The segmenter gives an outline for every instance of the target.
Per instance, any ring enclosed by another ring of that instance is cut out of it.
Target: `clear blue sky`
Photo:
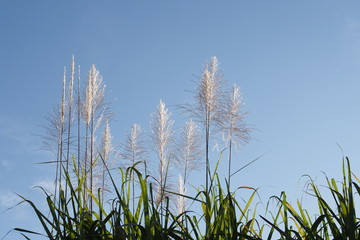
[[[304,173],[322,179],[322,170],[330,176],[339,177],[340,173],[342,153],[336,144],[340,145],[352,161],[353,170],[356,174],[360,166],[360,107],[360,3],[356,1],[286,1],[109,1],[29,1],[3,0],[0,4],[0,82],[0,213],[18,201],[13,193],[18,193],[41,203],[43,196],[39,190],[31,189],[34,185],[50,183],[54,178],[53,167],[34,164],[51,159],[51,154],[40,150],[41,140],[38,135],[43,133],[44,118],[61,97],[61,84],[64,65],[70,67],[71,55],[75,54],[76,63],[81,65],[83,81],[92,63],[96,65],[106,82],[106,96],[116,117],[111,126],[115,142],[121,141],[125,133],[132,123],[139,123],[148,130],[150,116],[161,98],[168,105],[179,127],[182,120],[173,105],[191,101],[192,95],[186,91],[194,88],[194,81],[206,59],[217,55],[225,74],[224,79],[230,84],[235,83],[241,87],[246,103],[246,111],[251,112],[246,121],[259,130],[253,132],[254,140],[238,153],[235,169],[263,154],[268,153],[232,180],[240,185],[260,186],[260,195],[265,205],[269,196],[285,190],[293,201],[302,194],[303,185],[297,183]],[[21,206],[0,215],[0,238],[12,227],[25,227],[36,229],[35,217],[30,208]],[[13,233],[6,239],[17,239],[19,234]]]

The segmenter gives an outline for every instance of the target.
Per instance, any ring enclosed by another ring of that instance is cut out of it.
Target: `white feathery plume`
[[[201,160],[202,150],[200,146],[201,139],[200,132],[197,125],[194,121],[190,120],[185,125],[180,131],[180,138],[177,145],[176,150],[176,164],[180,171],[178,178],[178,187],[179,185],[178,193],[182,195],[186,195],[186,187],[187,179],[191,172],[200,168],[202,164]],[[180,214],[186,211],[186,199],[182,196],[177,196],[177,205],[178,213]]]
[[[58,189],[59,196],[60,194],[62,178],[62,171],[63,165],[62,161],[63,153],[63,137],[65,125],[65,115],[66,99],[65,94],[66,90],[66,67],[64,67],[63,87],[62,92],[62,96],[60,114],[60,129],[58,141],[57,162],[56,172],[55,189],[54,199],[56,199],[57,195],[56,189],[57,191]],[[59,199],[59,207],[60,205],[60,197]]]
[[[60,176],[60,181],[61,183],[62,167],[62,161],[63,153],[62,155],[63,149],[63,137],[65,130],[65,118],[66,112],[65,114],[66,102],[66,67],[64,67],[63,87],[62,93],[61,108],[61,116],[60,120],[61,124],[60,141],[60,157],[60,170],[59,168]]]
[[[211,57],[209,62],[205,64],[200,80],[197,84],[194,94],[196,104],[188,104],[182,107],[185,111],[189,113],[194,119],[202,123],[205,131],[205,168],[206,184],[205,188],[206,194],[209,190],[209,183],[211,176],[210,164],[209,155],[209,148],[211,133],[211,129],[215,121],[219,120],[219,116],[221,107],[221,99],[223,94],[222,87],[223,83],[222,76],[219,69],[219,63],[216,57]],[[206,228],[210,227],[210,216],[206,210],[205,219]]]
[[[90,124],[92,109],[93,96],[92,91],[92,79],[93,79],[92,75],[92,71],[90,71],[88,76],[88,80],[87,85],[85,92],[85,103],[83,108],[84,114],[84,119],[87,126],[90,125]]]
[[[231,172],[230,174],[231,165],[232,147],[234,146],[236,150],[243,145],[250,141],[250,130],[244,121],[246,114],[242,112],[242,108],[244,104],[243,98],[241,94],[240,89],[234,84],[232,87],[231,91],[224,95],[223,102],[223,106],[221,114],[221,121],[219,121],[223,135],[224,141],[228,145],[229,149],[229,155],[228,162],[229,160],[228,175],[229,186],[230,184],[230,180]]]
[[[200,131],[197,125],[193,120],[189,120],[185,125],[180,131],[180,138],[178,143],[176,146],[176,151],[177,153],[175,157],[177,166],[180,170],[184,183],[182,184],[186,185],[187,179],[191,171],[195,170],[199,170],[202,165],[201,157],[203,152],[200,145],[201,139]]]
[[[230,92],[224,96],[222,114],[221,112],[222,119],[219,123],[221,126],[224,137],[227,143],[231,140],[234,147],[238,148],[247,143],[251,139],[249,135],[250,130],[244,121],[244,119],[247,114],[246,112],[242,112],[242,109],[245,104],[244,103],[243,97],[241,93],[239,88],[234,84]]]
[[[67,129],[67,147],[66,152],[67,150],[66,157],[66,171],[68,174],[69,170],[70,148],[71,131],[72,119],[72,114],[73,108],[72,110],[73,102],[73,95],[74,75],[74,70],[75,72],[74,65],[74,54],[72,57],[71,69],[69,86],[68,93],[67,106],[68,104],[67,114],[68,118]],[[65,198],[67,198],[68,183],[66,180],[65,194]]]
[[[71,69],[71,73],[69,87],[69,103],[72,103],[73,101],[73,93],[74,77],[75,69],[75,65],[74,54],[72,57]]]
[[[65,99],[66,83],[66,67],[64,67],[64,70],[63,85],[62,97],[61,104],[61,123],[64,124],[65,120],[65,105],[66,107]]]
[[[90,189],[93,189],[93,171],[94,161],[95,137],[95,133],[97,129],[100,125],[104,116],[108,114],[108,109],[105,105],[104,101],[104,97],[105,85],[103,84],[103,80],[98,70],[92,65],[88,75],[88,79],[87,86],[85,92],[85,100],[83,108],[83,115],[86,126],[85,156],[85,162],[84,167],[85,173],[90,172]],[[90,146],[88,146],[89,130],[90,132]],[[90,201],[90,208],[92,208],[92,201]],[[86,183],[84,187],[86,190]],[[90,154],[87,154],[89,150]]]
[[[80,91],[81,87],[80,82],[81,77],[80,70],[80,65],[78,65],[78,70],[77,89],[77,105],[76,103],[77,109],[77,128],[78,132],[77,141],[78,139],[77,148],[77,161],[78,177],[80,182],[80,174],[82,171],[81,162],[80,164],[81,154],[81,147],[80,143],[81,137],[81,128],[80,124],[81,120],[81,116],[82,108]],[[80,193],[80,188],[79,191]]]
[[[177,206],[178,214],[181,214],[185,212],[186,210],[186,200],[184,196],[180,196],[182,195],[186,195],[186,186],[184,184],[184,180],[182,178],[181,174],[179,174],[178,179],[178,193],[181,195],[178,195],[177,200]]]
[[[128,163],[127,167],[132,166],[137,162],[141,161],[144,164],[145,176],[147,175],[147,155],[146,157],[147,151],[145,145],[144,135],[142,130],[139,124],[133,124],[130,129],[128,133],[126,134],[125,141],[122,145],[122,150],[123,148],[122,155],[121,153],[122,158],[128,161]]]
[[[112,144],[112,138],[113,138],[110,132],[109,121],[109,119],[107,119],[105,123],[102,140],[102,152],[105,163],[110,160],[111,155],[113,152],[114,148]]]
[[[92,120],[96,122],[95,126],[99,126],[98,121],[99,116],[101,117],[100,122],[102,119],[101,115],[105,113],[107,109],[104,105],[104,98],[105,86],[103,82],[103,79],[98,70],[92,65],[88,75],[88,79],[85,94],[85,101],[83,109],[83,114],[86,125],[90,125]]]
[[[211,129],[215,122],[219,120],[220,111],[221,107],[221,101],[223,93],[222,86],[223,84],[222,75],[219,68],[219,63],[216,57],[211,57],[209,62],[205,64],[200,80],[195,88],[194,95],[196,103],[194,104],[187,104],[181,107],[192,116],[195,120],[199,121],[203,125],[205,132],[205,151],[206,187],[206,191],[209,191],[209,181],[211,177],[210,163],[209,158],[209,148],[211,133]],[[206,226],[209,227],[210,221],[210,217],[207,213],[205,217]]]
[[[49,123],[46,125],[42,125],[45,130],[45,134],[41,136],[42,140],[42,145],[43,145],[42,149],[47,150],[55,154],[55,155],[59,155],[59,148],[61,140],[61,131],[62,127],[61,118],[61,104],[60,106],[58,105],[52,109],[52,112],[48,114],[48,116],[44,119]]]
[[[198,120],[202,121],[204,125],[211,125],[213,120],[219,119],[218,118],[219,111],[221,108],[222,86],[223,85],[222,76],[219,69],[219,63],[216,57],[212,57],[209,63],[206,64],[203,71],[200,82],[199,82],[195,91],[195,97],[197,101],[197,105],[193,109],[193,111]]]
[[[162,203],[165,195],[165,190],[167,187],[167,179],[168,171],[170,156],[170,145],[172,140],[173,132],[172,127],[174,121],[169,119],[171,115],[161,99],[156,111],[152,114],[151,129],[151,137],[154,149],[156,151],[159,161],[159,165],[158,169],[159,173],[157,181],[158,184],[157,189],[157,195],[156,200],[157,204]]]
[[[145,178],[147,174],[147,161],[146,156],[147,152],[145,146],[144,135],[142,130],[139,124],[133,124],[129,131],[126,135],[124,143],[120,145],[122,145],[122,149],[121,157],[127,161],[126,167],[132,167],[136,163],[140,161],[144,164]],[[135,182],[134,173],[135,172],[131,171],[129,176],[132,183],[132,199],[133,211],[135,211]]]
[[[102,170],[101,173],[101,188],[102,200],[104,200],[104,194],[107,190],[106,182],[107,172],[105,165],[109,168],[112,163],[111,161],[114,150],[114,148],[112,144],[112,141],[113,137],[112,137],[109,125],[109,121],[107,118],[105,125],[102,138],[102,154],[103,162],[101,161]]]
[[[61,182],[62,168],[63,134],[65,130],[65,112],[66,104],[65,97],[66,89],[65,91],[66,85],[66,69],[64,66],[64,73],[62,83],[62,89],[61,100],[60,104],[53,108],[53,111],[45,118],[48,122],[48,124],[43,126],[45,130],[46,135],[40,136],[43,140],[43,149],[48,150],[52,152],[56,155],[56,160],[53,162],[56,162],[55,185],[54,199],[56,199],[61,186],[58,184]]]
[[[73,104],[73,96],[74,76],[74,70],[75,72],[74,65],[74,54],[72,57],[71,69],[69,86],[68,91],[68,97],[67,102],[68,108],[67,115],[68,113],[67,140],[67,144],[66,171],[68,172],[69,165],[70,149],[71,128],[72,120],[72,114],[73,108],[72,110]]]

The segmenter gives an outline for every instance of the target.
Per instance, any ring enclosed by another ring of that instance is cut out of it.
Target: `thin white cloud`
[[[7,160],[2,160],[1,163],[2,167],[7,168],[9,168],[11,166],[11,162],[10,162]]]
[[[13,119],[9,117],[0,116],[0,142],[2,142],[2,147],[0,148],[4,151],[7,151],[9,146],[11,146],[11,150],[16,152],[17,154],[21,153],[23,154],[34,150],[34,141],[32,138],[30,131],[26,126],[21,124],[17,119]]]
[[[13,207],[21,201],[21,199],[14,193],[7,191],[5,192],[0,192],[0,206],[6,208],[8,208]]]
[[[11,154],[11,156],[20,156],[26,154],[31,154],[35,160],[35,155],[37,156],[40,163],[44,158],[44,161],[53,156],[48,152],[41,149],[41,138],[35,135],[34,128],[32,124],[18,118],[10,116],[5,116],[0,114],[0,149],[2,152],[4,158],[4,154]],[[0,162],[0,166],[5,164],[7,167],[11,167],[9,158],[7,162]]]
[[[41,179],[43,180],[39,180],[34,183],[31,187],[31,188],[40,187],[47,191],[51,193],[53,193],[55,188],[54,180],[48,179]]]
[[[360,19],[358,19],[351,17],[347,17],[346,20],[346,29],[350,35],[355,33],[358,34],[360,33]]]
[[[352,50],[355,50],[356,52],[360,52],[360,19],[348,16],[348,17],[345,18],[345,34],[346,40]]]

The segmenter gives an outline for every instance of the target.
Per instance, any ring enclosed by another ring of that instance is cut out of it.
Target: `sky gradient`
[[[191,91],[205,61],[214,55],[219,59],[228,87],[235,83],[241,88],[246,103],[245,110],[250,113],[245,121],[256,129],[252,133],[253,140],[236,154],[235,169],[264,154],[262,158],[235,176],[231,182],[258,188],[264,206],[271,195],[277,195],[285,189],[292,201],[304,196],[302,174],[309,174],[323,183],[323,171],[329,176],[339,178],[341,174],[342,147],[345,155],[350,157],[353,173],[360,175],[360,143],[359,139],[360,129],[360,3],[356,1],[285,1],[142,1],[65,1],[61,2],[4,0],[0,2],[0,78],[0,239],[9,230],[15,227],[36,229],[35,216],[29,207],[21,205],[9,211],[2,212],[19,201],[15,193],[22,195],[42,204],[43,194],[32,187],[37,185],[48,186],[54,179],[54,166],[35,164],[50,160],[53,155],[43,150],[40,135],[44,134],[45,117],[60,100],[64,66],[70,67],[71,58],[74,53],[76,65],[81,65],[81,77],[84,82],[91,65],[95,64],[102,75],[106,85],[106,97],[115,116],[110,125],[116,145],[123,139],[125,133],[133,123],[140,123],[146,131],[149,125],[150,117],[161,99],[168,105],[177,128],[181,126],[183,119],[175,105],[193,101]],[[17,233],[12,233],[5,239],[14,239],[19,237]],[[219,175],[225,178],[226,170]]]

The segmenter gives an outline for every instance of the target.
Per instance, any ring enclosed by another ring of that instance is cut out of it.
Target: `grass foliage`
[[[96,206],[96,210],[91,212],[88,206],[83,207],[81,199],[83,195],[83,180],[79,179],[77,186],[73,186],[68,174],[66,174],[69,188],[69,198],[65,199],[64,191],[60,190],[60,205],[44,190],[50,214],[46,215],[41,212],[32,201],[22,198],[25,202],[29,203],[34,210],[44,230],[45,234],[33,232],[29,230],[17,228],[15,230],[21,233],[26,239],[31,239],[26,235],[31,234],[43,235],[50,239],[145,239],[244,239],[242,238],[258,239],[254,227],[254,214],[251,214],[250,207],[256,191],[248,187],[252,192],[251,196],[243,207],[235,198],[235,192],[231,193],[228,187],[224,190],[221,186],[221,182],[216,172],[212,175],[210,195],[206,195],[207,191],[198,190],[197,197],[183,196],[201,206],[203,213],[198,219],[190,210],[177,215],[173,214],[169,197],[166,198],[161,212],[154,198],[152,186],[143,176],[141,172],[137,170],[135,165],[124,170],[120,168],[121,181],[118,185],[110,174],[110,177],[116,197],[106,203],[101,202],[101,194],[99,190],[97,195],[90,195]],[[141,190],[136,199],[134,208],[131,207],[132,201],[132,183],[129,179],[134,174]],[[203,231],[201,225],[204,220],[205,213],[209,215],[211,219],[210,228]],[[212,203],[208,206],[206,202]]]
[[[326,176],[327,188],[332,199],[325,199],[319,187],[312,178],[308,175],[308,193],[317,201],[318,212],[312,216],[298,200],[295,207],[289,203],[285,192],[271,198],[278,203],[275,212],[266,211],[266,216],[258,215],[256,197],[259,191],[251,187],[238,187],[234,190],[231,184],[231,177],[242,169],[235,171],[231,169],[233,151],[251,140],[250,131],[244,121],[246,114],[242,111],[243,101],[238,88],[234,85],[231,90],[226,91],[222,89],[224,83],[217,58],[213,57],[205,65],[194,94],[194,102],[178,107],[190,116],[180,135],[180,139],[176,140],[170,113],[162,101],[152,115],[151,130],[148,139],[138,124],[134,124],[128,134],[119,155],[112,143],[109,124],[112,114],[104,98],[105,86],[97,69],[93,65],[89,71],[87,85],[81,94],[80,73],[78,77],[77,96],[74,96],[74,84],[75,64],[72,58],[69,88],[66,88],[66,73],[64,76],[61,103],[48,118],[50,124],[44,128],[47,134],[44,138],[46,149],[53,151],[55,158],[52,162],[56,164],[55,190],[52,194],[43,189],[48,209],[44,213],[30,200],[20,196],[24,203],[28,203],[34,211],[43,231],[37,232],[22,228],[13,229],[27,239],[39,235],[52,240],[67,240],[174,239],[209,240],[264,239],[313,239],[322,240],[339,239],[360,240],[360,221],[356,216],[355,195],[360,193],[359,179],[350,171],[350,162],[346,157],[343,161],[343,179],[339,182]],[[193,170],[202,170],[205,174],[205,184],[195,189],[195,193],[187,194],[188,177]],[[213,155],[210,151],[210,142],[222,135],[224,147],[216,164],[211,168]],[[172,166],[177,166],[179,171],[179,187],[177,191],[171,186]],[[228,168],[226,179],[220,179],[218,171],[222,159],[226,159]],[[113,164],[120,159],[126,161],[126,165],[120,166]],[[154,158],[159,171],[151,171]],[[102,128],[101,143],[96,141]],[[147,146],[147,142],[152,144],[152,153]],[[227,153],[227,158],[222,155]]]
[[[276,231],[281,235],[282,239],[315,239],[320,240],[339,239],[360,239],[360,219],[356,217],[355,194],[360,194],[359,180],[351,171],[349,158],[343,159],[343,180],[339,182],[332,178],[330,180],[326,175],[327,189],[331,195],[332,199],[328,200],[324,198],[319,188],[312,178],[308,175],[310,189],[309,194],[313,196],[317,201],[318,207],[318,212],[313,219],[306,210],[302,208],[301,204],[298,200],[296,207],[291,205],[287,200],[284,191],[279,197],[275,197],[279,203],[279,209],[276,215],[273,219],[268,219],[261,217],[267,223],[271,226],[271,232]],[[353,181],[352,176],[356,178],[356,182]],[[270,234],[268,239],[272,239]]]
[[[171,200],[167,196],[161,211],[156,203],[152,186],[136,167],[139,162],[125,170],[120,168],[121,181],[117,184],[110,174],[110,179],[115,194],[115,198],[105,203],[101,201],[101,190],[95,195],[90,195],[96,206],[94,211],[90,211],[89,207],[82,204],[83,184],[80,178],[77,186],[73,186],[69,176],[64,169],[69,189],[69,196],[65,200],[65,192],[61,189],[59,197],[60,204],[44,190],[48,206],[48,213],[42,213],[31,200],[23,198],[24,202],[30,204],[43,228],[44,233],[39,233],[26,229],[14,228],[29,240],[31,234],[42,235],[49,239],[77,239],[81,240],[90,239],[187,239],[284,239],[328,240],[333,239],[360,239],[360,221],[356,215],[355,196],[360,192],[359,179],[351,172],[349,159],[345,158],[343,162],[343,179],[339,182],[326,176],[327,186],[325,190],[329,192],[332,198],[326,200],[319,188],[312,178],[308,176],[309,193],[317,200],[318,212],[312,217],[298,200],[295,207],[288,202],[285,192],[273,197],[278,203],[278,207],[275,213],[268,212],[271,218],[257,215],[253,202],[258,190],[248,187],[241,187],[231,193],[227,182],[225,187],[221,185],[221,181],[215,169],[210,181],[210,191],[205,191],[205,187],[198,189],[195,197],[183,195],[195,205],[199,205],[202,211],[200,215],[192,211],[186,211],[180,214],[175,214],[171,207]],[[135,174],[140,190],[133,207],[132,191],[133,183],[128,179]],[[239,191],[251,191],[250,196],[245,200],[239,201],[235,198]],[[211,218],[209,228],[204,228],[206,214]]]

